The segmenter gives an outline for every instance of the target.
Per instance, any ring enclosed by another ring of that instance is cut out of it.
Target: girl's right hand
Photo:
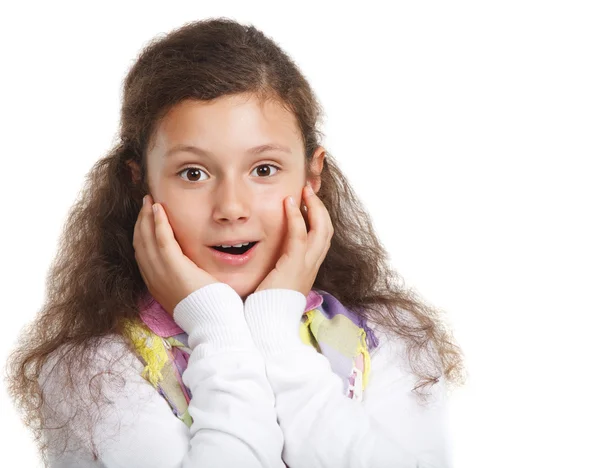
[[[158,212],[154,213],[152,207],[154,203],[150,194],[144,196],[145,202],[140,211],[134,228],[133,241],[135,256],[142,277],[151,295],[172,316],[176,305],[194,291],[208,285],[219,281],[198,266],[183,253],[180,246],[175,238],[166,213],[160,203],[155,204]]]

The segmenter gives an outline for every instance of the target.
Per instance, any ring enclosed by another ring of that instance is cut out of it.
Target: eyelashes
[[[188,166],[177,173],[177,175],[183,178],[182,174],[187,171],[191,171],[193,170],[202,172],[206,173],[202,168],[195,166]],[[261,167],[273,167],[278,171],[275,174],[263,177],[258,178],[268,178],[272,177],[278,173],[281,169],[280,167],[274,164],[260,164],[253,169],[253,171]],[[190,180],[184,178],[185,181],[190,183],[197,182],[207,179]]]

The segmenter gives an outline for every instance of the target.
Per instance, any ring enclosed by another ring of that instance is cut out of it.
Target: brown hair
[[[26,327],[17,347],[10,356],[8,381],[9,393],[22,413],[23,422],[33,431],[42,455],[45,448],[41,436],[46,427],[42,409],[44,399],[39,380],[41,369],[58,348],[68,350],[61,359],[70,373],[64,388],[72,387],[97,349],[100,339],[121,333],[121,318],[134,318],[138,314],[137,301],[146,289],[135,259],[132,243],[133,231],[143,197],[147,193],[146,154],[157,124],[170,108],[185,99],[208,101],[224,96],[244,93],[265,99],[274,99],[295,115],[302,138],[308,167],[323,137],[317,127],[323,112],[313,91],[295,64],[277,44],[254,27],[221,17],[189,23],[163,37],[154,38],[142,51],[124,81],[119,143],[92,167],[80,196],[70,211],[61,237],[58,253],[47,275],[47,298],[35,320]],[[398,276],[387,264],[388,257],[372,226],[370,218],[329,152],[323,164],[319,194],[331,217],[334,233],[328,253],[313,286],[333,294],[341,303],[405,340],[411,368],[420,379],[413,390],[422,397],[424,387],[436,383],[441,375],[451,384],[463,384],[462,354],[440,319],[441,313],[420,301],[415,293],[398,284]],[[142,178],[138,182],[127,164],[132,161],[140,166]]]

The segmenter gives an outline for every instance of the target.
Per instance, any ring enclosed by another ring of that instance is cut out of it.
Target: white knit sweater
[[[361,403],[343,395],[343,381],[332,371],[328,359],[300,340],[298,329],[307,300],[300,292],[286,289],[268,289],[249,295],[244,304],[234,290],[225,283],[214,283],[197,290],[179,303],[174,312],[174,320],[188,335],[192,352],[183,380],[193,394],[188,409],[194,421],[190,429],[173,414],[167,402],[140,374],[143,366],[120,339],[102,343],[96,361],[89,366],[98,372],[109,357],[124,355],[118,367],[111,366],[112,373],[124,377],[122,384],[104,392],[112,403],[102,409],[101,416],[91,427],[99,458],[94,461],[86,447],[86,431],[78,430],[70,435],[66,453],[58,457],[58,431],[47,431],[51,467],[142,467],[146,468],[191,467],[232,467],[351,468],[444,468],[452,466],[447,426],[447,397],[444,379],[431,388],[432,397],[425,406],[420,405],[412,391],[417,378],[410,372],[401,340],[373,326],[380,343],[371,353],[371,375]],[[53,420],[60,421],[80,410],[77,401],[62,392],[64,375],[58,366],[52,369],[51,360],[43,369],[40,379],[45,392],[46,412]]]

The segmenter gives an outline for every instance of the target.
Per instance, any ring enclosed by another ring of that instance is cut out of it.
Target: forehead
[[[277,144],[291,148],[294,153],[302,151],[302,140],[294,115],[274,100],[261,101],[254,96],[243,95],[223,96],[212,101],[185,100],[172,107],[157,126],[154,140],[153,151],[163,155],[176,145],[194,145],[199,146],[214,154],[242,154],[249,148],[265,144]]]

